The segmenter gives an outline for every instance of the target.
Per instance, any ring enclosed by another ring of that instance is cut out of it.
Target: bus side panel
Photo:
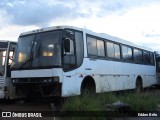
[[[123,63],[124,74],[125,73],[127,75],[133,75],[134,77],[134,79],[132,83],[134,84],[134,87],[138,76],[140,76],[142,79],[143,87],[147,87],[152,85],[155,84],[156,84],[156,75],[155,77],[156,71],[155,66],[147,65],[133,64],[127,63]]]
[[[119,90],[130,89],[134,88],[135,79],[133,75],[128,75],[128,73],[125,73],[125,71],[123,67],[123,63],[122,62],[107,60],[98,60],[86,59],[85,63],[87,64],[83,65],[91,69],[88,73],[89,74],[94,75],[94,79],[96,83],[97,92],[108,91],[115,91]]]
[[[81,90],[81,86],[83,79],[87,76],[91,76],[94,80],[96,84],[96,91],[97,93],[101,92],[114,91],[130,89],[134,89],[136,84],[136,80],[139,75],[142,79],[143,83],[143,87],[146,87],[155,84],[156,82],[154,70],[155,70],[154,66],[149,66],[136,64],[126,63],[116,61],[112,61],[100,59],[96,59],[84,58],[83,64],[78,69],[70,71],[71,72],[65,72],[63,73],[62,96],[70,96],[74,94],[75,95],[79,95]]]
[[[76,81],[76,77],[74,72],[70,71],[71,72],[64,72],[63,75],[62,79],[63,77],[62,91],[62,97],[71,96],[75,94],[76,94],[76,85],[75,87],[76,83],[75,85]]]

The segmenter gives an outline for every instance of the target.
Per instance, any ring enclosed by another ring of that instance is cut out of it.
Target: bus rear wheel
[[[142,82],[141,78],[139,78],[141,77],[137,78],[136,82],[136,86],[135,91],[137,93],[141,93],[143,91]]]

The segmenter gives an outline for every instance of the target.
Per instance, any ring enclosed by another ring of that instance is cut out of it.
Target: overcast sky
[[[102,33],[106,33],[110,35],[118,37],[135,43],[144,46],[149,47],[160,52],[160,0],[0,0],[0,40],[10,40],[17,41],[19,34],[26,31],[33,30],[39,28],[60,25],[70,25],[89,29],[96,32]]]

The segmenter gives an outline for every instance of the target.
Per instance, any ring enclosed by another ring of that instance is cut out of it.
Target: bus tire
[[[89,76],[87,76],[83,81],[81,85],[81,95],[83,95],[87,94],[92,95],[96,93],[96,86],[93,78]]]
[[[143,90],[142,84],[142,80],[141,77],[138,77],[136,81],[136,85],[135,90],[136,93],[141,93]]]

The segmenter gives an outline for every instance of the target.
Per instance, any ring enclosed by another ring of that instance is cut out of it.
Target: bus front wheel
[[[83,81],[81,87],[81,95],[90,94],[92,95],[96,93],[96,88],[95,83],[92,77],[86,77]]]

